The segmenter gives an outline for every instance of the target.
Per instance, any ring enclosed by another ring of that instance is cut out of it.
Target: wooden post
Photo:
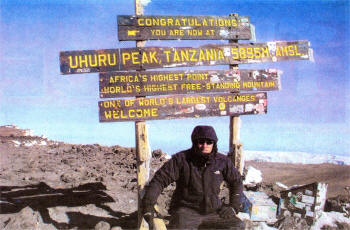
[[[137,162],[137,172],[138,194],[138,223],[139,229],[148,229],[147,225],[144,220],[142,216],[141,209],[141,201],[143,197],[144,193],[144,189],[149,179],[151,154],[149,145],[148,138],[147,126],[145,121],[136,121],[135,124],[136,146]]]
[[[239,116],[230,116],[230,125],[229,130],[230,128],[229,147],[229,155],[235,166],[239,171],[242,175],[243,174],[244,162],[243,153],[243,149],[242,145],[240,141],[240,134],[241,120]],[[230,69],[236,70],[239,68],[237,63],[232,65],[230,65]],[[229,40],[229,43],[238,43],[238,41],[236,40]],[[231,17],[238,17],[238,14],[230,14]]]
[[[231,116],[230,119],[230,140],[229,155],[235,166],[239,171],[242,176],[243,172],[244,166],[243,149],[243,145],[240,141],[240,133],[241,121],[240,116]]]
[[[149,180],[150,168],[151,153],[149,145],[147,127],[145,121],[135,121],[135,133],[137,161],[137,172],[138,194],[138,229],[148,229],[148,227],[144,220],[142,216],[141,209],[141,201],[144,194],[144,189],[147,182]],[[141,4],[141,0],[135,0],[135,15],[143,15],[143,5]],[[136,41],[136,47],[145,47],[145,41]]]

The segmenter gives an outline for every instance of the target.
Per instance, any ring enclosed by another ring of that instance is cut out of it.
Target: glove
[[[235,211],[232,207],[225,205],[223,205],[219,211],[219,216],[224,219],[228,219],[232,218],[236,216],[236,212]]]

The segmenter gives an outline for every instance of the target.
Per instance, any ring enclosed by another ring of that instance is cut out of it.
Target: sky
[[[145,2],[144,15],[187,15],[227,16],[232,13],[250,17],[251,23],[255,26],[256,42],[309,40],[314,53],[314,61],[295,61],[238,65],[243,69],[255,69],[276,68],[284,72],[281,77],[282,90],[268,92],[268,114],[241,116],[240,137],[244,150],[304,152],[350,156],[350,92],[349,88],[350,40],[350,0],[209,0],[154,0]],[[134,15],[135,9],[133,0],[56,0],[38,1],[1,0],[0,5],[0,125],[14,124],[24,129],[32,129],[38,135],[43,135],[51,139],[68,143],[135,146],[135,122],[116,122],[100,123],[98,116],[98,73],[66,75],[60,75],[59,58],[59,51],[123,48],[135,47],[135,41],[118,41],[117,32],[117,15]],[[161,149],[165,152],[171,154],[191,146],[190,136],[193,128],[197,125],[211,125],[216,129],[219,139],[218,146],[220,151],[227,151],[229,144],[229,116],[147,121],[150,146],[152,150]],[[228,41],[179,41],[146,41],[146,46],[197,46],[210,43],[226,44]],[[225,69],[229,66],[216,66],[209,69]]]

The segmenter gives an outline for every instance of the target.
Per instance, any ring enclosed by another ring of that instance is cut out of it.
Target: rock
[[[336,196],[338,197],[334,197],[327,199],[325,206],[325,211],[330,212],[330,211],[334,211],[344,213],[348,215],[350,214],[350,199],[347,197],[349,196],[341,195]]]
[[[309,229],[310,226],[307,224],[306,220],[299,217],[293,216],[285,216],[285,217],[281,219],[275,223],[275,227],[276,227],[281,230],[289,230],[291,229],[296,230],[300,230]]]
[[[163,156],[164,154],[161,149],[157,149],[157,150],[152,151],[152,157],[159,158]]]
[[[110,230],[110,224],[106,222],[102,221],[101,221],[97,223],[94,229],[95,230]]]
[[[48,211],[51,218],[55,221],[59,223],[64,223],[68,224],[69,223],[69,219],[64,209],[64,207],[55,207],[53,208],[49,208]]]
[[[118,226],[114,226],[116,227],[112,227],[111,230],[122,230],[122,228]]]
[[[60,177],[61,181],[66,183],[70,183],[75,182],[76,179],[73,177],[75,176],[70,173],[63,173]]]
[[[19,212],[11,217],[6,225],[5,224],[4,230],[25,229],[39,229],[52,230],[56,230],[56,228],[52,225],[47,224],[43,223],[43,221],[39,213],[35,211],[34,211],[29,207],[25,207]]]

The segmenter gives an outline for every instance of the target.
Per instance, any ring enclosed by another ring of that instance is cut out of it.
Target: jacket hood
[[[192,143],[195,143],[196,140],[201,139],[209,139],[217,143],[218,139],[215,131],[213,127],[212,126],[208,126],[200,125],[201,126],[196,126],[193,130],[191,137]]]

